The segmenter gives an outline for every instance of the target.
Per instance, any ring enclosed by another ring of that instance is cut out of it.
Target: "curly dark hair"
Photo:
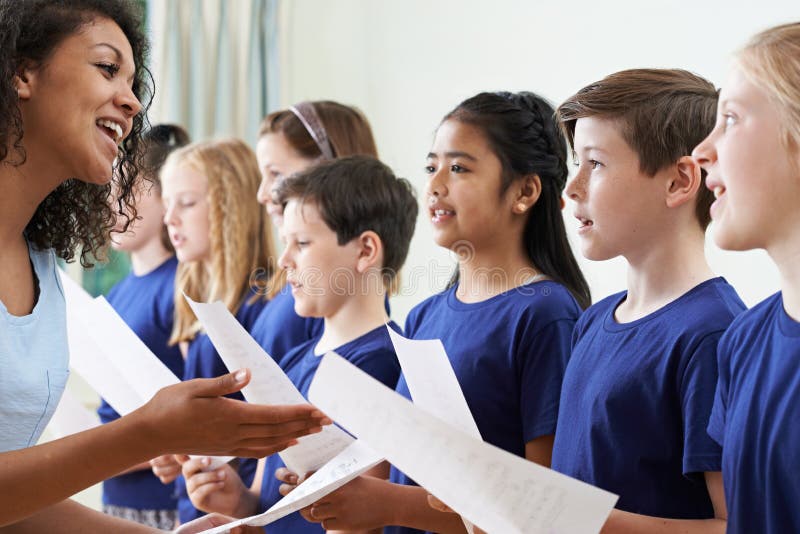
[[[153,95],[152,75],[144,65],[149,46],[143,31],[141,7],[138,3],[128,0],[0,0],[0,135],[0,164],[21,165],[27,160],[23,142],[24,130],[17,92],[12,79],[22,65],[43,66],[60,43],[97,18],[106,18],[115,22],[126,36],[131,46],[136,69],[132,90],[143,106],[143,110],[134,117],[131,132],[120,146],[113,175],[118,193],[116,211],[127,219],[126,225],[137,216],[134,204],[134,188],[142,163],[139,147],[142,132],[146,127],[146,112]],[[81,264],[85,267],[92,267],[94,258],[103,258],[115,217],[115,210],[110,201],[111,184],[99,185],[86,183],[76,178],[70,178],[50,193],[38,207],[25,230],[26,238],[38,249],[53,248],[59,257],[71,262],[79,248]]]

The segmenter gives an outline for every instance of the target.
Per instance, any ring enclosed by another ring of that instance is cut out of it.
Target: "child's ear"
[[[675,166],[674,172],[670,173],[667,183],[666,200],[667,207],[673,208],[694,200],[702,184],[702,179],[701,168],[695,159],[690,156],[683,156],[677,162]]]
[[[512,208],[512,212],[516,214],[524,214],[537,202],[541,192],[541,179],[537,174],[525,175],[516,187],[516,192]]]
[[[380,268],[382,263],[383,253],[383,245],[381,240],[377,233],[373,231],[365,231],[358,237],[359,255],[357,260],[356,269],[359,273],[363,273],[372,268]]]

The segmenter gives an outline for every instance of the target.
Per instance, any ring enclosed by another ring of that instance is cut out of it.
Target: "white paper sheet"
[[[459,430],[478,439],[482,439],[477,425],[473,417],[441,340],[414,340],[406,338],[397,333],[387,325],[387,329],[399,361],[414,404],[437,418],[447,421]],[[474,530],[473,525],[467,520],[462,518],[468,534],[473,534]]]
[[[340,357],[330,353],[323,358],[310,389],[309,400],[355,434],[369,446],[472,523],[491,534],[598,533],[617,499],[615,495],[562,475],[476,439],[422,410]]]
[[[68,334],[78,339],[83,350],[94,348],[86,341],[87,337],[93,341],[97,351],[86,353],[86,357],[96,361],[102,358],[110,361],[142,401],[150,400],[160,388],[179,383],[180,379],[162,362],[158,359],[146,345],[130,328],[107,301],[103,296],[92,299],[81,287],[62,272],[62,278],[68,310]]]
[[[54,439],[57,439],[91,429],[100,424],[98,416],[87,408],[67,389],[65,389],[57,407],[47,427]]]
[[[439,340],[410,340],[398,334],[387,325],[387,329],[413,398],[416,405],[440,418],[445,418],[465,432],[480,439],[480,435],[443,346]],[[324,466],[314,475],[264,513],[240,520],[234,524],[208,531],[208,534],[224,532],[228,528],[241,524],[253,526],[264,526],[315,502],[381,462],[380,457],[358,440]],[[339,469],[339,465],[354,465],[365,464],[364,468],[355,471]],[[465,520],[467,531],[472,532],[471,524]]]
[[[144,405],[161,388],[180,382],[179,378],[149,349],[116,312],[104,297],[93,298],[65,273],[60,271],[67,307],[67,324],[71,366],[115,411],[124,416]],[[211,457],[211,463],[205,470],[213,470],[232,460],[231,456]]]
[[[66,303],[68,308],[72,306],[87,305],[93,301],[93,297],[87,292],[74,280],[66,272],[59,268],[58,271],[63,289],[64,289]]]
[[[414,340],[405,338],[387,326],[388,332],[399,361],[414,404],[440,419],[445,420],[458,429],[479,439],[481,435],[472,415],[445,350],[440,340]]]
[[[179,383],[180,379],[162,362],[130,328],[107,301],[101,296],[94,300],[99,311],[98,315],[92,318],[92,328],[89,333],[100,347],[104,347],[115,365],[123,374],[137,393],[144,399],[149,400],[162,388]]]
[[[238,520],[232,523],[206,531],[202,534],[220,534],[226,532],[230,529],[243,524],[254,526],[264,526],[310,505],[349,482],[383,461],[381,457],[358,440],[356,440],[301,484],[293,491],[274,505],[267,511],[261,514]]]
[[[252,377],[250,383],[241,391],[248,402],[258,404],[306,404],[306,400],[277,364],[250,335],[221,302],[205,304],[196,302],[184,295],[229,370],[234,370],[245,367],[251,369]],[[286,466],[301,477],[320,468],[351,444],[355,440],[339,428],[333,425],[323,427],[322,432],[300,438],[297,445],[278,453]]]
[[[70,358],[70,366],[103,398],[121,415],[125,415],[139,408],[145,401],[134,389],[108,356],[98,345],[89,333],[90,329],[83,318],[93,318],[97,312],[94,299],[61,270],[62,285],[64,289],[67,308],[67,323]]]

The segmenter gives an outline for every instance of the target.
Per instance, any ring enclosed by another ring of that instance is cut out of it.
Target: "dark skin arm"
[[[329,424],[329,420],[311,406],[260,406],[232,400],[222,396],[240,390],[251,378],[248,370],[216,378],[188,381],[162,389],[142,408],[109,424],[44,444],[0,454],[0,487],[14,489],[6,491],[0,509],[0,527],[15,523],[66,499],[83,489],[117,474],[128,468],[164,454],[179,453],[260,457],[275,453],[289,445],[297,438],[319,428],[322,423]],[[0,224],[0,249],[3,253],[0,299],[11,315],[22,316],[31,313],[36,302],[34,276],[26,242],[19,227]]]
[[[49,507],[26,519],[12,525],[0,528],[0,534],[40,534],[44,532],[51,532],[61,534],[76,534],[106,532],[112,532],[116,534],[149,534],[160,533],[164,531],[110,516],[83,506],[73,501],[67,500]],[[209,516],[205,516],[184,525],[174,532],[178,534],[195,534],[211,528],[229,523],[231,518],[215,514]],[[257,534],[262,532],[260,528],[242,526],[231,530],[232,534]]]
[[[0,526],[15,523],[127,468],[163,454],[179,453],[257,457],[273,454],[292,444],[296,438],[320,429],[321,424],[328,424],[330,420],[310,405],[286,406],[260,406],[221,397],[239,390],[250,380],[250,372],[240,371],[238,380],[233,373],[214,379],[196,379],[162,389],[142,408],[109,424],[40,445],[0,454],[0,487],[15,488],[5,494],[0,510]]]

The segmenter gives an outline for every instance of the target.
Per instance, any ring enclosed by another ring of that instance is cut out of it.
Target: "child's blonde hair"
[[[180,264],[176,273],[175,290],[175,321],[169,344],[190,341],[200,330],[200,325],[181,293],[185,293],[194,300],[207,301],[221,300],[233,314],[237,312],[250,291],[250,277],[256,270],[265,269],[270,273],[274,272],[276,252],[271,225],[265,211],[254,200],[261,179],[255,155],[251,148],[239,139],[228,139],[192,144],[174,152],[168,158],[162,170],[162,176],[181,166],[187,166],[205,176],[208,182],[210,258],[206,261],[197,261]],[[253,299],[260,298],[254,293]]]
[[[738,63],[743,73],[754,84],[765,89],[787,119],[781,121],[784,142],[788,150],[798,150],[800,146],[800,21],[770,28],[754,36],[738,54]]]

